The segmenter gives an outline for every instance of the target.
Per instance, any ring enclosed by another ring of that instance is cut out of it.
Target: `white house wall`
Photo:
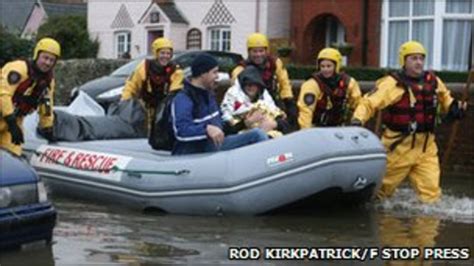
[[[231,32],[231,50],[246,56],[246,37],[257,30],[266,34],[271,38],[280,38],[289,36],[290,18],[290,0],[261,0],[257,1],[243,0],[223,0],[225,5],[235,19],[235,23],[228,25],[213,25],[217,26],[230,26]],[[133,58],[147,53],[147,25],[137,23],[150,4],[152,0],[124,0],[120,1],[104,0],[88,0],[88,24],[89,32],[93,37],[97,36],[100,42],[99,58],[115,58],[114,33],[121,29],[111,29],[110,27],[122,4],[125,5],[134,25],[134,29],[123,29],[132,31],[132,45],[131,54]],[[165,36],[173,40],[176,50],[184,50],[186,46],[186,39],[187,31],[192,28],[198,28],[202,34],[202,49],[210,49],[208,30],[212,25],[205,25],[201,23],[215,2],[214,0],[174,0],[178,9],[190,24],[163,24]],[[259,24],[256,23],[256,5],[260,4]]]
[[[268,11],[267,20],[268,22],[266,31],[268,35],[274,38],[289,38],[290,34],[290,19],[291,5],[290,0],[286,1],[287,0],[277,0],[279,1],[271,0],[267,0],[267,8],[264,10]]]
[[[46,16],[46,14],[44,8],[39,4],[35,4],[32,12],[25,26],[22,34],[22,38],[24,38],[31,39],[37,32],[42,23],[44,23]]]
[[[132,35],[131,55],[134,57],[146,52],[146,36],[142,27],[136,27],[139,20],[145,9],[149,6],[150,2],[148,1],[123,1],[101,0],[88,0],[88,28],[92,38],[98,38],[100,45],[98,57],[103,58],[117,58],[114,47],[115,43],[114,33],[121,30],[126,30],[131,31]],[[110,27],[122,4],[126,7],[129,14],[135,26],[134,28],[113,29]],[[136,49],[137,46],[139,50]]]
[[[246,40],[247,36],[256,31],[256,1],[247,1],[223,0],[224,4],[234,17],[236,22],[230,25],[232,42],[231,43],[231,49],[232,51],[246,55]],[[208,28],[213,25],[203,25],[201,23],[211,8],[215,1],[211,0],[190,1],[188,0],[175,0],[176,4],[188,20],[190,24],[190,28],[198,28],[202,33],[202,39],[203,49],[209,49],[210,44],[209,43]],[[261,15],[259,20],[263,21],[266,19]],[[265,10],[261,7],[260,11],[261,13]],[[259,31],[264,32],[261,26]],[[224,25],[214,25],[217,26],[226,26]]]
[[[171,25],[168,37],[172,40],[173,40],[173,44],[176,51],[181,51],[186,50],[186,41],[187,32],[189,29],[188,25],[182,24],[176,24],[172,26]]]
[[[231,50],[241,54],[246,57],[247,53],[246,44],[246,40],[248,35],[257,31],[256,10],[256,1],[225,1],[235,18],[237,22],[236,24],[232,25],[232,45]],[[259,32],[266,33],[264,29],[260,25]],[[265,19],[260,15],[259,22],[263,21]],[[263,8],[261,8],[259,13],[262,14]]]

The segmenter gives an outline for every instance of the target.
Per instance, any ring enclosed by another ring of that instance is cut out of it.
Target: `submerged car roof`
[[[178,64],[183,68],[189,67],[193,59],[199,54],[204,52],[215,56],[218,62],[220,67],[228,67],[234,65],[238,63],[243,59],[242,55],[236,53],[219,51],[207,50],[198,50],[194,51],[175,51],[172,61]],[[111,73],[110,76],[129,76],[135,69],[138,64],[145,58],[150,59],[154,58],[151,56],[139,56],[126,64],[120,67]]]
[[[0,187],[12,185],[16,185],[28,183],[34,183],[38,182],[38,177],[36,173],[26,162],[20,159],[13,156],[6,151],[0,150],[1,167],[0,168]]]

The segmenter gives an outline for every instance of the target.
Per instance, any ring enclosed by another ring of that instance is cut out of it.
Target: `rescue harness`
[[[25,61],[27,68],[27,72],[28,78],[22,82],[18,85],[12,98],[12,101],[15,108],[14,112],[16,117],[25,116],[36,110],[39,105],[43,103],[47,107],[46,113],[50,115],[51,113],[50,99],[46,96],[51,83],[53,79],[53,71],[43,74],[38,72],[40,71],[34,69],[33,62]]]
[[[141,97],[147,106],[156,107],[160,101],[164,99],[168,94],[171,81],[171,75],[176,71],[177,66],[171,63],[165,66],[161,66],[156,60],[152,59],[146,59],[145,62],[145,68],[146,78],[142,87],[141,93]]]
[[[350,76],[344,73],[340,73],[338,79],[337,86],[331,88],[324,80],[320,73],[313,73],[312,77],[317,83],[321,91],[323,97],[317,101],[316,108],[314,112],[313,123],[322,126],[339,126],[346,120],[347,112],[347,98],[348,88],[350,80]]]
[[[422,80],[423,83],[421,87],[416,81],[412,80],[400,73],[394,72],[389,75],[397,81],[397,86],[404,88],[404,93],[399,101],[393,105],[387,108],[387,111],[383,113],[382,120],[385,127],[393,131],[401,133],[393,138],[398,138],[390,147],[391,152],[409,136],[413,134],[412,145],[414,149],[415,141],[415,133],[426,133],[423,149],[423,153],[426,149],[427,142],[429,137],[429,133],[434,132],[437,118],[438,100],[436,92],[437,86],[437,79],[434,73],[430,72],[424,72]],[[409,99],[413,97],[414,101]]]

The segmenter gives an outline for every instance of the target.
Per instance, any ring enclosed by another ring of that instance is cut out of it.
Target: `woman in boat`
[[[228,133],[236,133],[246,129],[259,128],[265,131],[272,138],[288,133],[291,127],[287,121],[285,113],[279,108],[278,108],[270,94],[267,90],[258,69],[254,66],[247,66],[239,75],[234,84],[225,94],[221,107],[223,120],[225,123],[225,131]]]

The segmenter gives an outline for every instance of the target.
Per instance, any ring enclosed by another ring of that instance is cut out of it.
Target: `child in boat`
[[[229,88],[224,97],[221,107],[223,120],[225,123],[225,131],[228,133],[236,133],[247,129],[256,128],[260,128],[266,132],[271,137],[277,137],[289,132],[290,127],[286,119],[286,115],[281,109],[277,107],[274,101],[266,89],[264,83],[258,70],[255,66],[248,66],[238,77],[233,86]]]

